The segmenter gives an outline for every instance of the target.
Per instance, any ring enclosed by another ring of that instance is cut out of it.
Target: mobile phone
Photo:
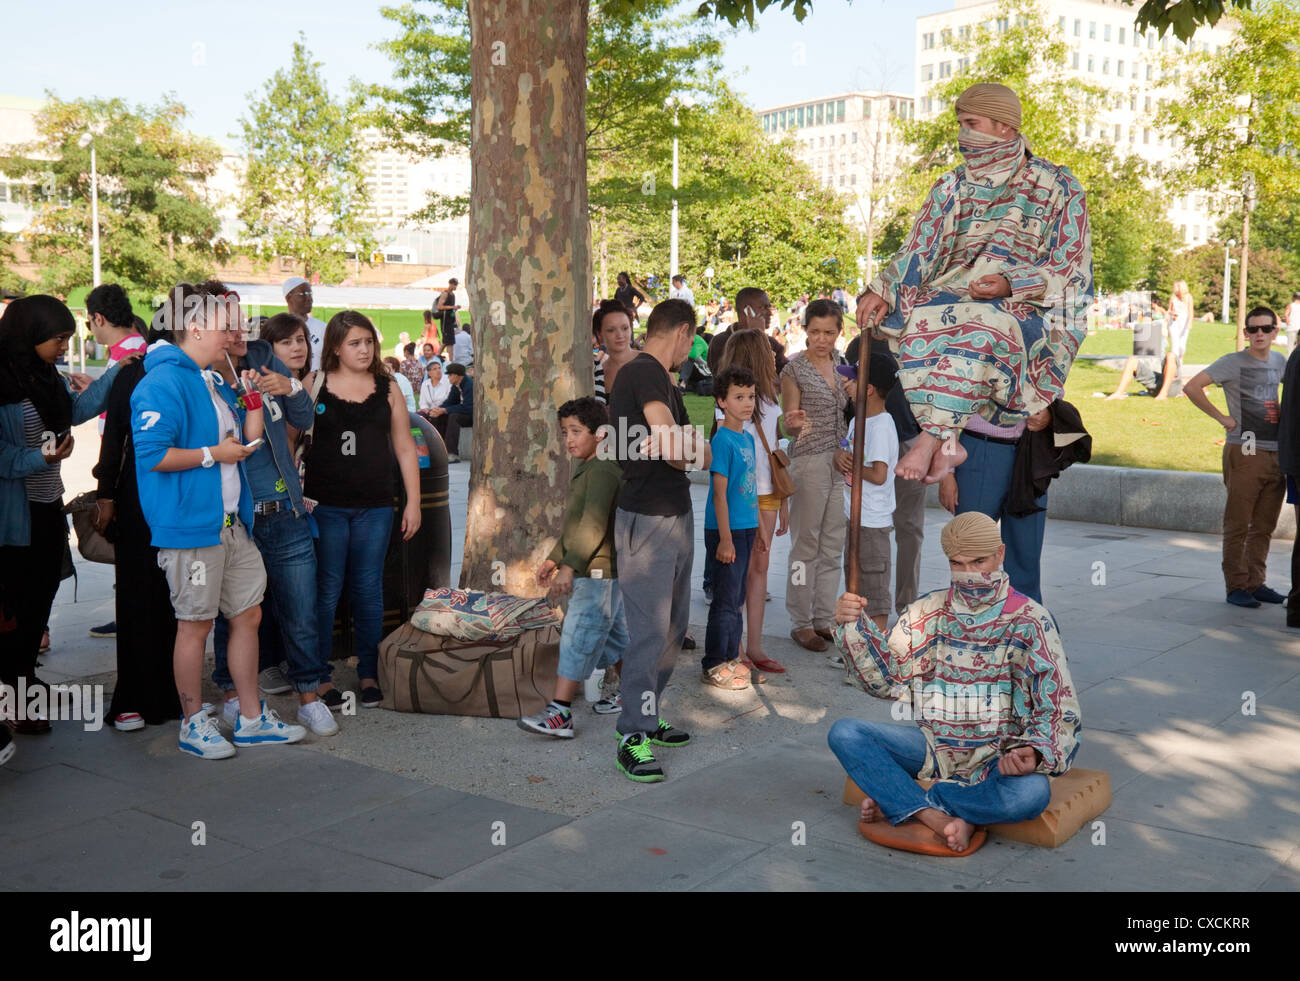
[[[62,444],[70,434],[70,428],[62,431],[56,434],[56,446]]]
[[[244,444],[246,449],[255,449],[261,446],[264,441],[264,437],[259,437],[248,444]]]

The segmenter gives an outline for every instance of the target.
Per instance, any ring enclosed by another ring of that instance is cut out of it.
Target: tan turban
[[[1003,543],[996,523],[984,513],[971,511],[957,516],[944,527],[941,533],[941,546],[946,556],[950,558],[959,555],[972,559],[981,559],[996,553]]]
[[[1013,90],[1003,85],[994,83],[981,83],[970,86],[958,98],[955,104],[955,113],[969,113],[1001,122],[1020,130],[1022,122],[1022,112],[1020,100]]]

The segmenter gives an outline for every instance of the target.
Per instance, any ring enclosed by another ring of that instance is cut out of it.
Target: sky
[[[302,30],[332,93],[341,93],[353,76],[365,82],[389,82],[389,61],[371,45],[394,35],[396,27],[379,14],[381,3],[364,0],[231,0],[221,3],[123,1],[106,8],[100,0],[43,0],[15,5],[4,14],[0,53],[4,66],[0,94],[42,98],[49,89],[61,98],[120,97],[133,104],[154,104],[170,92],[190,110],[189,130],[231,147],[237,144],[238,121],[252,93],[279,67],[288,64],[296,35]],[[886,88],[911,94],[916,15],[950,8],[953,0],[922,0],[916,4],[895,0],[815,0],[814,11],[801,26],[787,10],[771,9],[759,17],[755,31],[742,30],[727,38],[723,63],[735,86],[756,109],[861,88]]]

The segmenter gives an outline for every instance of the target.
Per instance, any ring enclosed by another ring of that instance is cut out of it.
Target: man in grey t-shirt
[[[1255,307],[1246,318],[1247,348],[1220,358],[1185,384],[1184,391],[1196,406],[1225,427],[1226,437],[1223,458],[1224,481],[1228,492],[1224,515],[1222,565],[1229,604],[1257,608],[1262,602],[1281,603],[1287,598],[1265,585],[1267,550],[1285,496],[1285,485],[1278,466],[1279,386],[1285,370],[1286,357],[1270,349],[1278,331],[1278,317],[1269,307]],[[1203,389],[1211,382],[1223,386],[1228,407],[1226,416],[1211,404]]]

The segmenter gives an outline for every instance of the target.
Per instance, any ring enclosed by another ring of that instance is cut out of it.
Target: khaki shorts
[[[782,501],[782,499],[774,494],[761,494],[757,496],[758,508],[762,511],[779,512]]]
[[[260,553],[244,526],[237,521],[233,525],[222,529],[220,544],[201,548],[173,549],[159,548],[158,564],[165,574],[176,619],[186,621],[214,621],[219,611],[229,619],[262,602],[266,584],[266,574]]]
[[[860,527],[858,566],[858,585],[857,594],[868,600],[865,612],[868,616],[886,615],[892,610],[890,574],[891,568],[891,527],[874,528]],[[845,577],[847,583],[849,570],[847,540],[844,556]]]

